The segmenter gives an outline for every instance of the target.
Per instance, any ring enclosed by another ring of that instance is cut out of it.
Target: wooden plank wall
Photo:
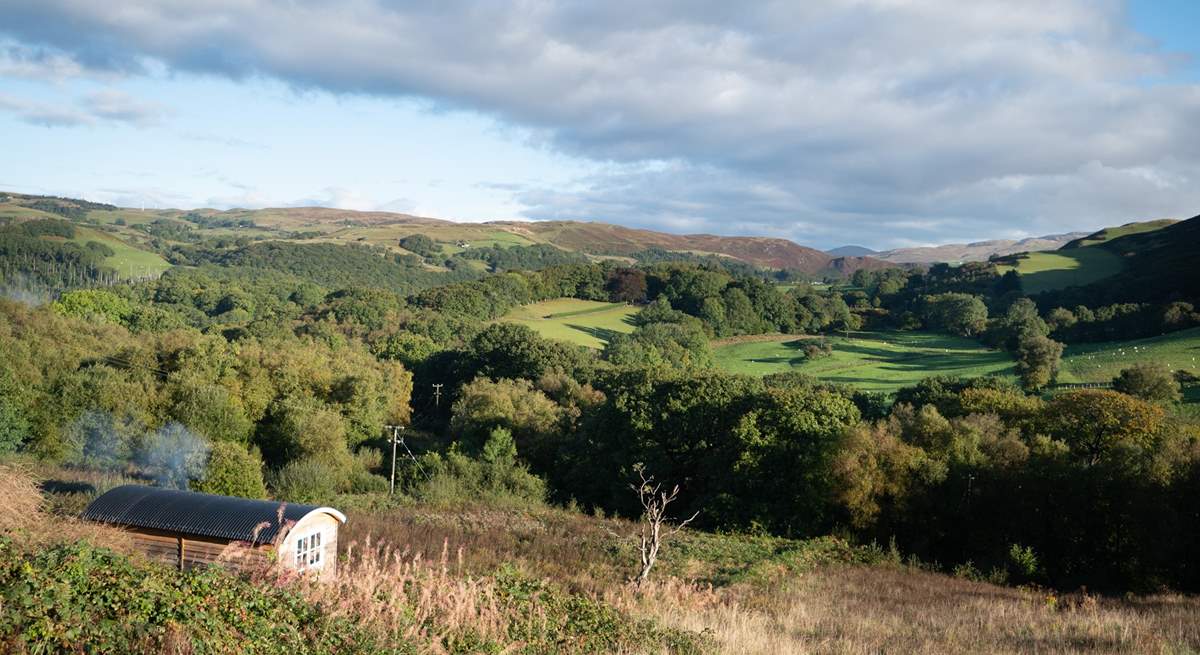
[[[268,556],[269,547],[261,547],[242,550],[239,557],[229,557],[226,551],[231,548],[230,542],[221,540],[197,538],[158,531],[136,531],[131,531],[134,548],[142,553],[149,559],[160,562],[179,568],[182,554],[182,568],[186,570],[216,563],[233,568],[244,568],[252,564],[257,566]]]

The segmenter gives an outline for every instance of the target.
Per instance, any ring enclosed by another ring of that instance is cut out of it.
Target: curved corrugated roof
[[[347,518],[334,508],[240,498],[137,485],[123,485],[112,489],[95,499],[82,514],[83,518],[99,522],[261,544],[273,542],[280,533],[314,512],[328,513],[343,524]],[[282,506],[282,522],[279,514]]]

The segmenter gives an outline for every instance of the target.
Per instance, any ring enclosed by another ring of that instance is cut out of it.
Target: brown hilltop
[[[674,234],[603,223],[568,221],[545,221],[541,222],[494,222],[488,224],[564,248],[599,255],[627,255],[650,248],[725,256],[768,268],[795,269],[816,275],[830,272],[848,274],[861,268],[884,268],[892,265],[869,257],[834,257],[815,249],[799,245],[787,239],[767,237],[732,237],[707,234]]]

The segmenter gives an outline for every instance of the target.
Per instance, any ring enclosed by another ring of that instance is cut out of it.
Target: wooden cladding
[[[242,568],[252,563],[259,565],[268,555],[270,548],[261,546],[255,548],[233,545],[228,541],[201,539],[163,532],[132,530],[132,542],[135,549],[143,554],[149,559],[161,562],[183,570],[219,563],[234,568]]]

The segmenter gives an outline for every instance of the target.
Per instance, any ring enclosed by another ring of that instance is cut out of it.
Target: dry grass
[[[130,542],[126,533],[117,529],[64,516],[56,516],[47,512],[47,502],[40,489],[38,479],[28,467],[12,463],[0,465],[0,525],[0,535],[31,543],[57,543],[81,540],[127,552]]]
[[[621,543],[632,526],[625,521],[601,520],[554,510],[527,511],[462,508],[454,511],[408,508],[377,516],[357,517],[346,527],[352,531],[384,533],[391,539],[419,545],[428,552],[436,552],[445,541],[464,545],[456,565],[480,572],[505,561],[579,591],[596,595],[622,610],[674,628],[710,634],[724,653],[988,653],[1063,652],[1126,653],[1200,653],[1200,598],[1170,595],[1123,599],[1049,593],[984,584],[895,565],[863,566],[828,565],[807,569],[776,565],[774,558],[741,564],[762,574],[719,586],[693,580],[725,580],[722,570],[737,567],[736,561],[718,562],[719,552],[679,555],[709,545],[715,551],[721,538],[694,534],[664,548],[668,559],[655,581],[641,593],[626,584],[635,554]]]
[[[413,552],[438,553],[446,542],[461,550],[464,571],[477,575],[484,575],[503,565],[513,566],[537,577],[551,579],[570,590],[596,594],[632,574],[635,557],[632,550],[633,525],[625,521],[595,518],[556,509],[507,510],[485,507],[429,508],[420,506],[390,510],[381,514],[355,515],[342,530],[340,541],[347,544],[372,540],[405,545]]]
[[[1126,600],[1101,598],[1079,594],[1063,597],[1044,592],[992,586],[906,568],[850,566],[823,568],[792,579],[790,584],[770,589],[731,588],[715,590],[670,580],[654,585],[640,595],[628,591],[610,594],[610,602],[637,615],[655,618],[674,628],[709,632],[725,653],[1072,653],[1195,653],[1200,646],[1200,603],[1195,598],[1165,595]]]
[[[508,625],[517,618],[500,602],[493,581],[488,578],[470,576],[462,573],[462,554],[460,550],[452,563],[447,544],[443,544],[440,558],[430,561],[422,553],[369,541],[350,545],[338,577],[331,582],[304,585],[304,592],[310,599],[374,632],[400,642],[428,644],[428,652],[439,653],[454,645],[455,636],[470,632],[487,640],[503,644],[508,642]]]
[[[472,650],[463,640],[480,639],[518,651],[526,643],[512,633],[515,624],[533,631],[553,629],[537,605],[507,603],[494,572],[503,565],[604,601],[629,614],[681,630],[709,635],[723,653],[1069,653],[1200,653],[1200,598],[1176,595],[1118,599],[993,586],[894,565],[865,566],[814,564],[835,558],[786,540],[686,533],[665,546],[663,567],[641,592],[624,583],[633,570],[634,554],[627,541],[634,524],[549,508],[501,509],[485,506],[446,508],[413,506],[376,513],[355,513],[342,533],[343,558],[338,579],[331,584],[300,584],[309,599],[390,639],[423,644],[424,652],[438,653],[457,646]],[[0,465],[0,531],[64,539],[98,527],[47,518],[35,480],[26,472]],[[264,582],[289,583],[277,571],[263,574]]]

